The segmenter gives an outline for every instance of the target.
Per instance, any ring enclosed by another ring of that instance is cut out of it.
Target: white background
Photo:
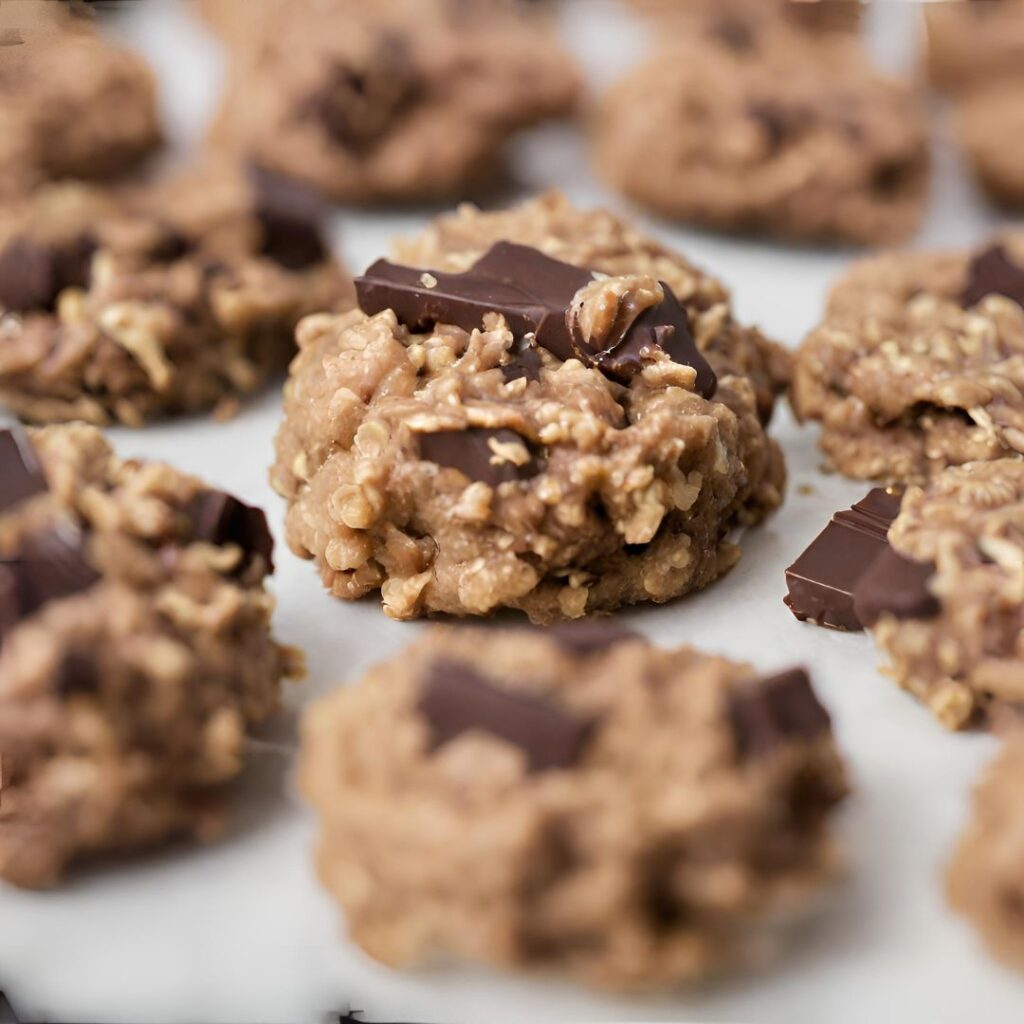
[[[613,999],[560,983],[471,969],[399,974],[373,963],[346,941],[339,915],[314,878],[310,854],[315,825],[291,787],[296,713],[311,700],[400,648],[421,626],[389,622],[374,601],[346,605],[324,596],[312,567],[279,547],[277,627],[281,638],[308,651],[311,679],[289,693],[286,712],[264,735],[236,798],[237,829],[228,840],[210,848],[180,847],[77,874],[58,891],[38,895],[0,887],[0,985],[24,1018],[57,1020],[259,1022],[320,1021],[328,1011],[361,1008],[371,1021],[698,1020],[828,1024],[980,1020],[990,1024],[1024,1021],[1024,981],[987,960],[971,931],[945,908],[941,872],[965,815],[971,781],[996,748],[990,737],[948,735],[917,705],[876,673],[877,653],[869,639],[799,625],[782,605],[783,571],[834,511],[862,496],[865,486],[820,474],[813,429],[798,431],[783,409],[773,429],[787,450],[792,482],[786,505],[768,525],[748,535],[739,567],[705,594],[664,607],[627,612],[623,618],[664,646],[690,643],[771,669],[799,661],[809,665],[833,716],[857,788],[837,821],[850,861],[850,875],[784,958],[770,968],[697,990],[645,999]],[[637,217],[652,230],[726,278],[741,316],[794,346],[819,316],[826,288],[853,254],[720,238]],[[283,507],[266,482],[280,402],[275,392],[249,405],[229,424],[199,418],[110,433],[121,453],[168,460],[266,507],[280,537]],[[221,59],[216,43],[172,0],[148,0],[111,19],[112,27],[144,51],[161,73],[167,121],[179,149],[196,140],[216,94]],[[647,45],[642,26],[608,0],[577,0],[565,6],[563,33],[598,88],[615,78]],[[624,205],[602,189],[588,169],[584,139],[573,129],[560,127],[537,133],[519,147],[514,161],[524,192],[558,184],[580,203]],[[936,179],[924,244],[974,244],[998,222],[967,180],[940,121]],[[417,231],[433,211],[414,213],[339,212],[333,229],[339,250],[356,270],[386,252],[392,235]],[[914,6],[894,3],[872,11],[872,36],[881,60],[896,65],[912,62],[918,25]]]

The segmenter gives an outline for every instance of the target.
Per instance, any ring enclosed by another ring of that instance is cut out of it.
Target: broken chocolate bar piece
[[[592,723],[573,717],[555,704],[539,698],[505,691],[489,682],[470,665],[450,659],[439,659],[431,665],[424,679],[419,708],[431,725],[434,745],[440,747],[464,732],[475,729],[486,731],[521,749],[526,756],[530,772],[567,768],[575,764],[591,732]]]
[[[989,295],[997,294],[1008,298],[1024,307],[1024,268],[1013,261],[1004,246],[998,244],[974,255],[968,268],[966,285],[960,302],[965,309],[969,309]]]
[[[696,371],[695,390],[708,399],[715,393],[717,378],[693,340],[687,314],[667,284],[660,282],[664,295],[663,301],[641,313],[621,336],[617,335],[601,350],[585,344],[569,325],[576,293],[594,281],[593,272],[552,258],[530,247],[500,241],[464,273],[446,273],[401,266],[380,259],[355,281],[361,309],[372,316],[389,308],[411,330],[427,330],[442,322],[470,331],[480,328],[486,313],[500,313],[517,339],[530,338],[563,361],[575,358],[621,384],[628,384],[658,352]]]
[[[20,428],[0,430],[0,514],[47,489],[47,484],[34,450],[25,432]]]
[[[899,511],[901,498],[876,487],[850,509],[837,512],[823,531],[786,571],[788,593],[783,600],[797,618],[835,629],[855,631],[863,628],[854,608],[854,592],[858,582],[877,557],[888,548],[887,531]]]
[[[562,623],[549,627],[547,633],[565,653],[580,658],[602,653],[623,642],[643,639],[639,634],[620,625],[608,617],[592,617]]]
[[[917,561],[907,557],[893,548],[889,547],[877,557],[858,582],[854,596],[854,608],[858,619],[867,628],[873,627],[884,614],[900,619],[927,619],[938,615],[941,609],[937,599],[928,588],[927,583],[936,573],[935,563]]]
[[[261,509],[247,505],[232,496],[217,490],[204,490],[195,495],[187,510],[196,539],[216,545],[235,544],[240,547],[248,559],[257,554],[263,558],[268,573],[273,573],[273,539],[268,527],[265,514]]]
[[[811,739],[830,730],[831,724],[830,716],[815,694],[805,669],[793,668],[773,676],[750,682],[730,695],[728,713],[740,760],[764,756],[792,739]]]

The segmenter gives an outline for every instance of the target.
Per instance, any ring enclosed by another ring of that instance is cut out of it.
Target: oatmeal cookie
[[[1020,784],[1024,774],[1024,732],[1015,729],[1007,738],[999,756],[987,770],[975,792],[971,819],[959,842],[948,873],[948,894],[951,906],[971,921],[992,953],[1009,966],[1024,971],[1024,802]]]
[[[4,3],[0,9],[0,202],[21,196],[45,182],[66,178],[107,179],[129,170],[160,146],[162,137],[157,108],[155,76],[141,58],[104,39],[86,20],[59,16],[60,5],[37,3]]]
[[[813,331],[798,351],[791,395],[794,410],[801,420],[818,420],[822,423],[821,445],[832,467],[847,476],[895,482],[919,482],[949,465],[1024,455],[1024,239],[1020,234],[995,241],[976,252],[893,253],[857,263],[833,289],[823,324]]]
[[[233,49],[224,98],[211,130],[211,143],[316,187],[337,200],[355,202],[406,201],[453,195],[490,178],[501,163],[503,144],[517,131],[572,111],[578,91],[578,75],[544,19],[497,3],[469,4],[455,0],[388,0],[370,5],[358,0],[341,0],[331,5],[311,5],[282,18],[264,18],[265,31],[257,24],[250,37]]]
[[[857,31],[862,23],[862,8],[858,0],[631,0],[640,10],[673,20],[675,30],[685,32],[702,19],[713,17],[717,20],[721,33],[743,45],[750,36],[750,29],[762,24],[768,19],[784,18],[792,27],[814,32]]]
[[[556,259],[614,276],[648,274],[666,282],[686,309],[697,344],[717,374],[744,376],[753,384],[762,420],[769,421],[776,398],[789,384],[792,358],[787,350],[766,338],[757,328],[740,325],[732,316],[730,295],[722,282],[605,209],[576,210],[558,191],[550,191],[509,209],[484,212],[467,202],[452,213],[437,217],[419,237],[397,242],[394,256],[403,263],[455,272],[467,270],[492,245],[502,240],[530,246]]]
[[[946,727],[959,728],[990,718],[995,708],[1019,711],[1024,702],[1024,460],[1004,459],[953,467],[936,476],[926,487],[912,487],[904,494],[899,514],[888,530],[889,547],[879,555],[856,585],[854,605],[858,619],[869,628],[890,660],[889,675],[926,704]]]
[[[240,772],[246,730],[276,709],[282,679],[301,670],[300,656],[271,640],[272,599],[262,584],[272,565],[272,541],[262,512],[167,466],[118,459],[94,427],[75,425],[0,433],[0,758],[3,764],[3,798],[0,804],[0,878],[21,886],[42,887],[57,883],[73,859],[148,846],[178,834],[212,835],[218,824],[220,787]]]
[[[789,239],[820,239],[875,244],[904,237],[915,230],[921,218],[927,190],[929,164],[926,115],[911,85],[876,73],[857,43],[838,32],[813,40],[779,20],[744,22],[740,36],[724,31],[719,17],[706,17],[701,30],[675,34],[660,53],[642,63],[607,94],[594,123],[594,158],[605,180],[635,200],[667,216],[726,230],[752,231]]]
[[[299,317],[311,311],[348,308],[353,302],[351,282],[332,259],[319,232],[316,203],[295,186],[255,167],[247,173],[212,164],[208,169],[145,190],[116,196],[80,185],[62,184],[39,189],[27,202],[0,206],[0,400],[23,418],[39,422],[77,419],[99,424],[115,421],[136,425],[155,416],[217,407],[220,414],[232,412],[241,396],[257,391],[272,373],[283,368],[294,351],[293,330]]]
[[[829,718],[801,669],[761,679],[752,668],[685,648],[661,651],[601,620],[546,631],[435,630],[352,687],[340,688],[306,713],[300,771],[302,789],[322,819],[317,862],[322,880],[345,911],[351,937],[373,957],[400,968],[446,956],[487,962],[502,967],[560,972],[599,987],[640,988],[690,981],[739,965],[779,944],[784,928],[834,874],[839,859],[827,829],[827,815],[845,793],[844,772],[832,739]]]
[[[728,534],[737,525],[757,522],[780,502],[785,477],[780,449],[763,432],[751,383],[743,376],[716,376],[692,339],[687,313],[666,282],[646,273],[605,277],[521,245],[502,241],[461,274],[378,262],[357,283],[361,312],[309,318],[298,329],[300,352],[292,365],[271,482],[288,501],[287,540],[295,553],[316,560],[325,584],[335,596],[351,600],[380,589],[386,613],[401,620],[426,614],[487,615],[503,607],[520,608],[536,621],[571,618],[640,601],[663,602],[709,584],[734,564],[740,552]]]
[[[954,103],[954,121],[958,140],[979,182],[992,200],[999,204],[1014,207],[1024,206],[1024,56],[1022,56],[1021,74],[1014,77],[1000,78],[971,90]]]
[[[1024,2],[1020,0],[973,0],[974,2],[923,4],[928,39],[927,66],[932,85],[955,94],[1003,74],[1020,74],[1024,69]]]

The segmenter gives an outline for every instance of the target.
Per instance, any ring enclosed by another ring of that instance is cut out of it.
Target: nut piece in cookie
[[[118,460],[96,429],[76,424],[31,433],[0,431],[0,754],[4,771],[0,821],[0,879],[30,888],[56,885],[74,860],[147,847],[181,834],[211,839],[220,830],[222,786],[242,771],[246,731],[276,709],[282,680],[302,674],[300,654],[275,643],[269,625],[274,602],[263,586],[271,566],[272,540],[262,512],[165,465]]]
[[[46,182],[68,178],[105,180],[127,172],[160,146],[162,140],[154,75],[142,59],[102,37],[87,20],[68,16],[63,3],[6,3],[0,10],[0,202],[18,198]]]
[[[219,415],[231,414],[241,397],[259,390],[294,354],[293,328],[300,317],[313,311],[350,308],[354,298],[350,280],[332,258],[320,230],[321,206],[305,191],[261,168],[212,165],[118,196],[70,183],[39,189],[25,202],[0,207],[0,401],[25,419],[40,422],[80,419],[97,424],[118,421],[136,426],[154,417],[216,408]]]
[[[989,720],[997,711],[1019,711],[1024,700],[1024,459],[1004,459],[949,468],[923,487],[910,487],[889,532],[890,545],[859,580],[853,597],[857,616],[869,629],[890,660],[888,675],[928,706],[944,725],[954,729]]]
[[[604,274],[611,278],[649,277],[666,283],[687,314],[695,342],[719,378],[729,375],[744,376],[754,388],[759,412],[764,423],[770,420],[776,397],[788,387],[791,370],[790,352],[765,337],[757,328],[741,325],[733,317],[729,292],[722,282],[605,209],[575,209],[561,193],[552,190],[510,209],[485,212],[468,203],[460,205],[455,212],[438,217],[419,237],[399,242],[395,247],[395,259],[404,264],[460,273],[479,261],[494,244],[505,242],[532,247],[557,260]]]
[[[578,91],[578,75],[545,16],[508,2],[463,3],[458,0],[343,0],[329,5],[304,1],[281,10],[279,17],[258,17],[243,31],[228,31],[232,45],[225,94],[211,130],[211,144],[319,189],[336,200],[350,202],[398,202],[453,195],[489,181],[500,170],[505,143],[519,130],[572,111]]]
[[[921,482],[950,465],[1024,455],[1024,242],[1012,234],[972,252],[892,253],[856,264],[833,289],[823,323],[808,336],[797,355],[791,400],[799,419],[821,421],[821,444],[830,465],[844,475],[893,483]]]
[[[1007,737],[1001,753],[985,772],[975,791],[971,816],[958,844],[948,871],[948,895],[951,906],[971,922],[992,954],[1011,967],[1024,972],[1024,802],[1020,783],[1024,775],[1024,733],[1015,728]]]
[[[605,180],[635,200],[666,216],[730,231],[748,231],[782,238],[836,240],[871,245],[907,237],[920,222],[926,197],[929,166],[926,114],[910,84],[877,73],[855,40],[839,32],[812,38],[777,18],[742,20],[739,35],[722,13],[702,8],[704,17],[683,18],[678,32],[663,32],[664,48],[611,89],[601,107],[594,129],[594,158]]]
[[[780,947],[787,922],[806,909],[839,865],[826,820],[847,789],[827,714],[800,668],[763,678],[751,668],[685,648],[663,652],[609,622],[594,621],[545,631],[435,630],[352,687],[341,688],[309,710],[304,722],[300,774],[302,789],[322,820],[317,860],[321,878],[346,914],[350,935],[371,957],[406,968],[444,956],[479,961],[505,968],[563,973],[592,986],[646,988],[699,980]]]
[[[289,502],[286,538],[297,555],[316,559],[323,581],[338,598],[355,599],[379,588],[386,613],[401,620],[430,614],[487,615],[503,607],[521,609],[537,622],[570,618],[641,601],[663,602],[711,583],[735,563],[740,552],[727,536],[734,526],[757,522],[779,504],[785,478],[780,450],[764,433],[751,384],[743,377],[716,377],[692,334],[689,317],[667,282],[644,276],[607,277],[519,244],[500,242],[460,273],[377,262],[357,283],[361,313],[308,318],[299,328],[300,353],[292,366],[271,482]]]

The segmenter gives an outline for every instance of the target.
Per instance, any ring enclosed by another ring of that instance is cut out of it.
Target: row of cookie
[[[842,864],[826,822],[847,786],[826,713],[801,669],[770,675],[686,648],[664,653],[606,620],[546,630],[435,630],[353,687],[341,688],[308,711],[303,732],[300,783],[322,820],[319,873],[348,915],[352,937],[372,956],[403,967],[444,954],[518,968],[559,971],[600,986],[639,987],[692,980],[745,963],[777,947]],[[74,425],[0,434],[0,745],[4,767],[4,799],[0,807],[0,878],[27,887],[55,885],[74,861],[151,846],[181,834],[212,840],[222,826],[224,785],[244,767],[246,734],[276,708],[282,679],[301,675],[300,655],[272,641],[264,579],[272,567],[272,544],[262,513],[167,466],[117,459],[95,428]],[[1013,777],[1024,742],[1013,738],[980,792],[976,814],[951,870],[951,895],[1001,953],[1019,962],[1024,934],[1015,900],[1021,824]],[[1023,479],[1012,498],[988,466],[949,471],[932,491],[908,498],[893,536],[905,544],[922,521],[937,519],[960,536],[974,526],[951,495],[974,497],[973,513],[992,518],[999,500],[1022,507]]]
[[[904,237],[921,221],[928,183],[927,118],[911,85],[876,73],[852,33],[806,28],[804,11],[834,4],[688,1],[663,12],[665,48],[612,89],[593,115],[595,161],[610,182],[638,201],[670,216],[727,229],[751,229],[783,237],[832,238],[874,244]],[[516,0],[390,0],[372,5],[350,1],[289,3],[287,15],[275,4],[259,4],[259,16],[238,0],[206,0],[203,8],[227,41],[230,57],[224,97],[209,132],[210,145],[347,202],[405,201],[462,194],[499,174],[505,144],[515,131],[574,111],[580,78],[545,14],[517,9]],[[4,194],[17,195],[49,178],[106,176],[128,168],[157,145],[159,137],[152,76],[140,61],[102,42],[80,19],[36,18],[24,29],[24,46],[0,48],[19,102],[12,104],[10,140],[0,151]],[[978,157],[984,181],[1001,180],[999,195],[1013,198],[1012,171],[1013,149],[991,125],[1000,115],[987,109],[963,117],[973,150],[995,153]],[[1009,3],[1002,19],[1024,23],[1024,6]]]

